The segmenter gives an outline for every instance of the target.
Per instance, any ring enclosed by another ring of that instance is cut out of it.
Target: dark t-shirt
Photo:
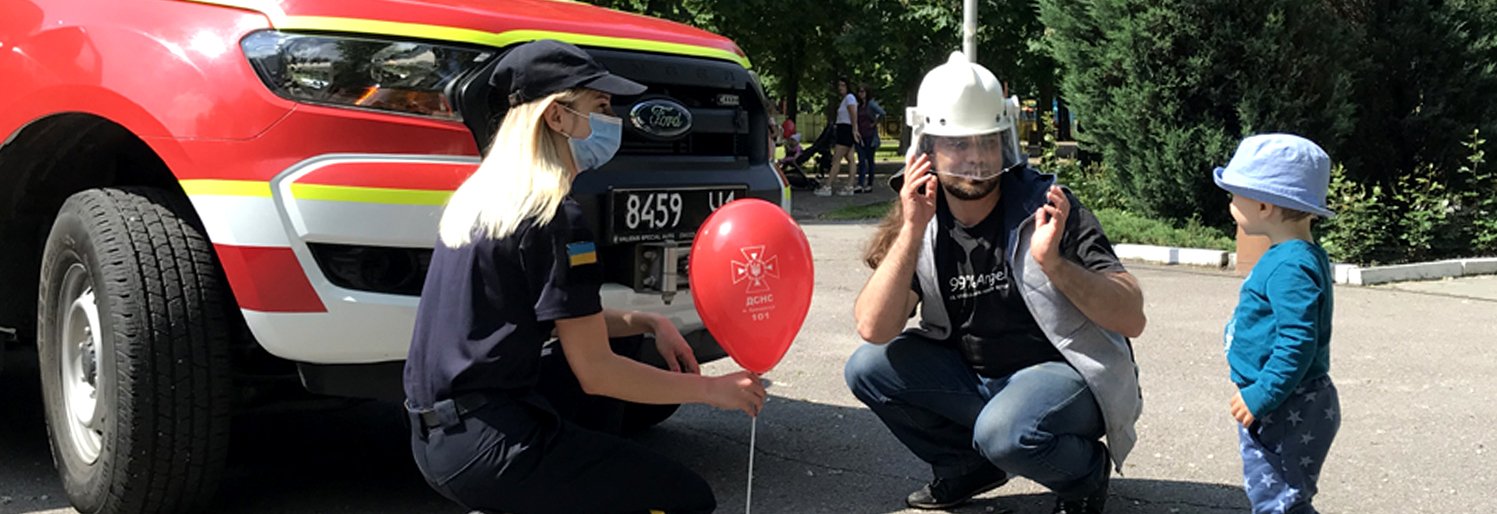
[[[989,216],[974,226],[964,228],[952,215],[942,195],[938,195],[935,257],[937,277],[947,312],[955,328],[948,342],[957,346],[973,369],[986,376],[1001,377],[1038,363],[1063,360],[1061,354],[1046,337],[1029,311],[1013,278],[1008,252],[1009,237],[1031,213],[1016,209],[1006,209],[1002,200]],[[1122,272],[1126,270],[1120,263],[1094,215],[1067,192],[1072,207],[1061,242],[1061,256],[1097,272]],[[1023,188],[1015,172],[1004,176],[1004,189],[1017,192]],[[920,292],[917,278],[914,291]]]
[[[515,233],[497,241],[477,233],[469,244],[453,249],[439,243],[434,250],[419,306],[412,341],[404,372],[405,393],[413,406],[428,407],[436,401],[472,391],[522,391],[537,385],[542,347],[552,336],[556,320],[587,316],[601,312],[601,276],[593,237],[577,204],[568,197],[551,222],[541,226],[526,220]]]

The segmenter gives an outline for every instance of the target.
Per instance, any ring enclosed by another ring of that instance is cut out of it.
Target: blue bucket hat
[[[1263,134],[1249,137],[1241,142],[1234,156],[1225,168],[1217,167],[1214,172],[1215,181],[1218,186],[1232,193],[1285,208],[1301,211],[1328,218],[1334,214],[1325,206],[1330,172],[1330,162],[1327,153],[1310,140],[1291,134]]]

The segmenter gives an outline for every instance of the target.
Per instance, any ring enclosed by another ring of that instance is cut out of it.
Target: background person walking
[[[857,159],[854,149],[860,142],[861,138],[856,130],[858,100],[850,91],[850,82],[846,78],[837,80],[837,90],[840,101],[835,113],[834,138],[835,144],[832,164],[827,183],[814,193],[818,196],[831,196],[834,192],[840,196],[853,195],[854,189],[851,184],[838,187],[841,163],[846,162],[849,181],[852,180],[856,171]]]

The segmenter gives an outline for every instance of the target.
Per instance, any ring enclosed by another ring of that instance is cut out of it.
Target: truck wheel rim
[[[78,457],[90,464],[96,461],[101,451],[103,423],[98,401],[99,369],[99,352],[101,348],[101,336],[96,299],[89,271],[81,264],[73,264],[66,272],[60,297],[69,301],[63,305],[60,364],[62,391],[70,440]]]

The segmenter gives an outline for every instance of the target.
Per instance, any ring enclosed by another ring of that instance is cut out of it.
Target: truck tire
[[[54,462],[73,507],[85,514],[201,511],[208,506],[223,472],[229,439],[230,399],[228,300],[212,247],[180,198],[153,188],[90,189],[73,195],[62,206],[48,238],[43,255],[39,291],[37,340],[43,399]]]

